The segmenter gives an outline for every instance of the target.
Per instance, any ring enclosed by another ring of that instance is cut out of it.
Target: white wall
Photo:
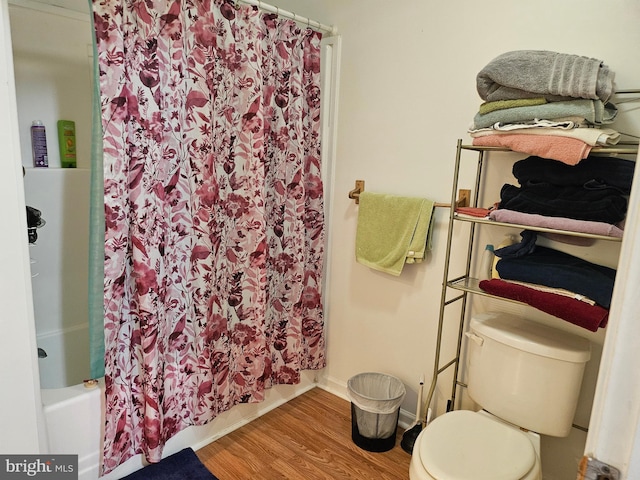
[[[0,327],[2,331],[0,338],[0,382],[3,386],[0,402],[0,451],[4,453],[37,453],[46,447],[40,406],[40,394],[37,381],[38,373],[29,267],[24,196],[22,182],[13,77],[12,55],[10,49],[10,33],[7,2],[0,2],[0,99],[0,140],[4,147],[0,165],[0,199],[3,234],[0,238],[0,264],[2,268],[0,278]]]
[[[438,211],[433,253],[422,265],[408,266],[398,279],[357,265],[353,256],[358,207],[346,197],[356,179],[364,179],[369,191],[425,196],[440,201],[448,201],[457,138],[469,139],[465,132],[481,101],[475,90],[475,75],[491,58],[511,49],[543,49],[602,58],[616,74],[617,88],[640,88],[640,65],[632,50],[640,42],[638,2],[618,0],[604,4],[595,0],[513,2],[505,0],[438,2],[403,0],[391,3],[383,0],[306,2],[278,1],[281,6],[324,22],[338,25],[343,47],[339,126],[332,219],[331,274],[329,281],[328,339],[329,361],[324,382],[335,391],[344,394],[346,381],[355,373],[372,370],[386,372],[400,377],[410,390],[403,407],[411,413],[415,408],[417,380],[424,371],[430,381],[446,239],[447,212]],[[545,441],[545,478],[572,478],[583,449],[585,434],[574,430],[570,442]],[[593,393],[604,332],[594,334],[536,312],[536,318],[588,337],[594,342],[594,357],[585,380],[586,397]],[[616,129],[640,135],[640,114],[635,103],[623,108]],[[614,267],[619,247],[608,243],[580,253]],[[588,425],[591,399],[584,397],[577,416],[578,423]],[[463,172],[463,185],[471,187],[472,166]],[[436,396],[442,400],[448,396],[448,387]],[[503,170],[508,177],[510,165],[507,161]]]
[[[336,170],[332,254],[334,258],[329,293],[331,302],[328,377],[342,384],[353,374],[364,369],[380,369],[398,375],[412,385],[432,358],[434,322],[438,313],[445,229],[445,212],[439,212],[434,251],[429,262],[407,268],[401,277],[395,278],[374,272],[354,262],[353,249],[358,208],[346,196],[355,179],[365,179],[369,190],[412,195],[425,195],[440,201],[448,201],[456,138],[467,138],[466,129],[480,102],[475,90],[475,75],[490,59],[507,50],[532,48],[553,50],[602,58],[617,74],[617,86],[631,88],[637,84],[639,65],[631,61],[631,45],[637,44],[639,35],[634,24],[640,14],[638,3],[617,1],[608,3],[607,24],[616,25],[603,34],[601,3],[596,1],[540,2],[524,4],[505,1],[428,3],[417,0],[397,2],[391,8],[387,1],[333,2],[332,20],[338,25],[343,38],[343,55],[338,147]]]

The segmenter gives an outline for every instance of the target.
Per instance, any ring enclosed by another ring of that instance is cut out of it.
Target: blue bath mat
[[[218,480],[201,462],[195,453],[191,448],[186,448],[179,452],[163,459],[158,463],[149,465],[121,479],[122,480]]]

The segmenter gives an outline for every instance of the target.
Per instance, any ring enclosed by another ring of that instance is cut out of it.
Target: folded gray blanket
[[[551,102],[571,98],[599,99],[606,103],[614,92],[614,73],[600,60],[582,56],[545,51],[521,50],[504,53],[487,64],[477,75],[477,90],[481,98],[486,101],[492,101],[527,98],[544,97]]]

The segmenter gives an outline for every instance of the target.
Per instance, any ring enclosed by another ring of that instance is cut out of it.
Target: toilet
[[[468,369],[468,395],[483,409],[477,412],[466,410],[451,411],[436,418],[425,427],[415,441],[409,471],[411,480],[541,480],[540,435],[566,437],[570,433],[580,391],[585,365],[590,357],[590,344],[588,340],[557,329],[505,313],[483,313],[471,317],[468,339],[467,365]]]

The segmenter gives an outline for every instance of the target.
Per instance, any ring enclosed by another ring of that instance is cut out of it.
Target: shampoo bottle
[[[60,156],[61,168],[76,168],[76,146],[75,123],[74,121],[66,120],[59,120],[57,124]]]
[[[480,268],[478,276],[478,280],[487,280],[491,278],[492,274],[492,269],[494,258],[494,246],[491,244],[487,244],[483,252],[480,264]]]
[[[33,160],[34,167],[48,167],[48,159],[46,133],[45,127],[39,119],[32,122],[31,131],[31,136]]]

